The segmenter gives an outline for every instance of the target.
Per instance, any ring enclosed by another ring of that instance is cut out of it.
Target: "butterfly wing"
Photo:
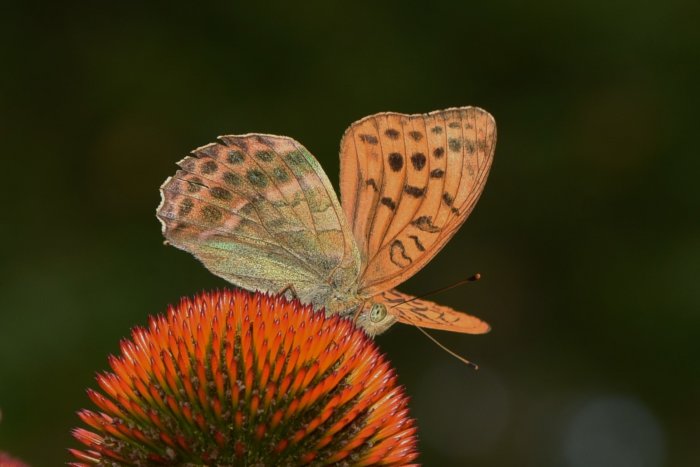
[[[426,300],[418,299],[410,295],[402,293],[394,289],[381,293],[374,297],[373,301],[382,303],[386,306],[388,313],[396,317],[397,321],[407,324],[412,324],[420,327],[472,334],[482,334],[490,331],[490,326],[485,322],[473,316],[455,310],[449,307],[437,304]]]
[[[179,162],[180,170],[161,186],[162,201],[157,211],[165,236],[169,243],[194,255],[212,272],[230,282],[247,289],[276,292],[291,285],[301,300],[324,304],[333,288],[346,288],[357,280],[359,269],[359,253],[330,182],[314,157],[300,144],[291,138],[268,135],[252,134],[240,136],[223,136],[215,143],[201,147]]]
[[[450,239],[470,214],[482,191],[493,160],[496,138],[496,126],[493,117],[486,111],[473,107],[463,107],[423,114],[409,115],[394,113],[382,113],[367,117],[350,125],[341,142],[341,198],[344,211],[351,226],[362,257],[363,268],[360,274],[360,294],[373,295],[390,289],[403,282],[423,267]]]

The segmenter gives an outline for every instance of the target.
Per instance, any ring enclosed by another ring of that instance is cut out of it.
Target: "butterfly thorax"
[[[333,290],[330,297],[324,303],[327,316],[335,315],[339,315],[343,317],[349,317],[354,315],[362,306],[366,300],[366,297],[362,297],[356,294],[356,293]]]

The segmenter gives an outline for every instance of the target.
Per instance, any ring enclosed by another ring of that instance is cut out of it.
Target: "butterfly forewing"
[[[454,234],[471,212],[482,190],[492,162],[496,138],[495,122],[489,113],[479,108],[465,107],[423,114],[411,115],[392,113],[377,114],[354,123],[346,132],[341,143],[341,200],[358,245],[363,263],[359,292],[364,295],[371,295],[390,289],[404,281],[421,269],[444,245]]]
[[[332,187],[316,160],[302,145],[287,137],[254,134],[241,136],[224,136],[217,142],[198,149],[179,163],[181,169],[161,187],[163,200],[157,214],[163,225],[164,234],[170,243],[195,255],[214,273],[237,285],[250,289],[275,292],[291,285],[302,300],[320,303],[327,299],[331,288],[346,289],[356,281],[359,270],[359,255]]]
[[[485,322],[473,316],[457,311],[452,308],[421,299],[417,299],[410,295],[402,293],[396,290],[389,290],[378,295],[374,298],[385,305],[389,313],[395,316],[399,322],[416,325],[420,327],[457,332],[472,334],[482,334],[490,331],[490,326]]]

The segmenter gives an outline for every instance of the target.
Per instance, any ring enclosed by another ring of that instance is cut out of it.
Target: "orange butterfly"
[[[299,143],[288,137],[259,134],[220,137],[218,142],[203,146],[178,163],[181,169],[161,186],[162,201],[157,211],[166,239],[173,245],[195,255],[211,272],[243,288],[271,292],[290,290],[303,301],[325,308],[328,314],[357,315],[357,323],[371,335],[380,334],[397,321],[425,327],[474,334],[487,332],[490,326],[476,317],[392,290],[422,268],[444,246],[470,214],[483,189],[493,160],[496,138],[496,123],[488,112],[471,106],[421,114],[380,113],[357,121],[347,129],[341,142],[340,188],[342,208],[329,181],[316,159]]]

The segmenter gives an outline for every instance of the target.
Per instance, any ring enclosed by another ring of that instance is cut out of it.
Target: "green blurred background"
[[[478,373],[466,368],[410,327],[397,326],[378,339],[406,386],[420,430],[421,461],[427,465],[530,466],[700,466],[700,354],[697,341],[700,336],[700,248],[698,118],[700,63],[699,3],[690,1],[526,2],[505,0],[488,2],[284,2],[235,4],[221,1],[180,8],[169,2],[6,2],[0,20],[2,180],[0,299],[0,448],[39,466],[65,463],[78,408],[90,405],[84,391],[130,329],[185,295],[225,285],[186,253],[163,245],[155,211],[160,183],[175,171],[175,161],[221,134],[256,132],[292,135],[316,155],[337,187],[339,138],[351,121],[379,111],[422,112],[454,106],[478,105],[492,112],[500,126],[496,158],[485,192],[470,219],[440,255],[402,288],[418,294],[480,271],[484,280],[437,296],[435,300],[474,313],[492,323],[492,333],[477,337],[436,333],[445,344],[482,365]]]

